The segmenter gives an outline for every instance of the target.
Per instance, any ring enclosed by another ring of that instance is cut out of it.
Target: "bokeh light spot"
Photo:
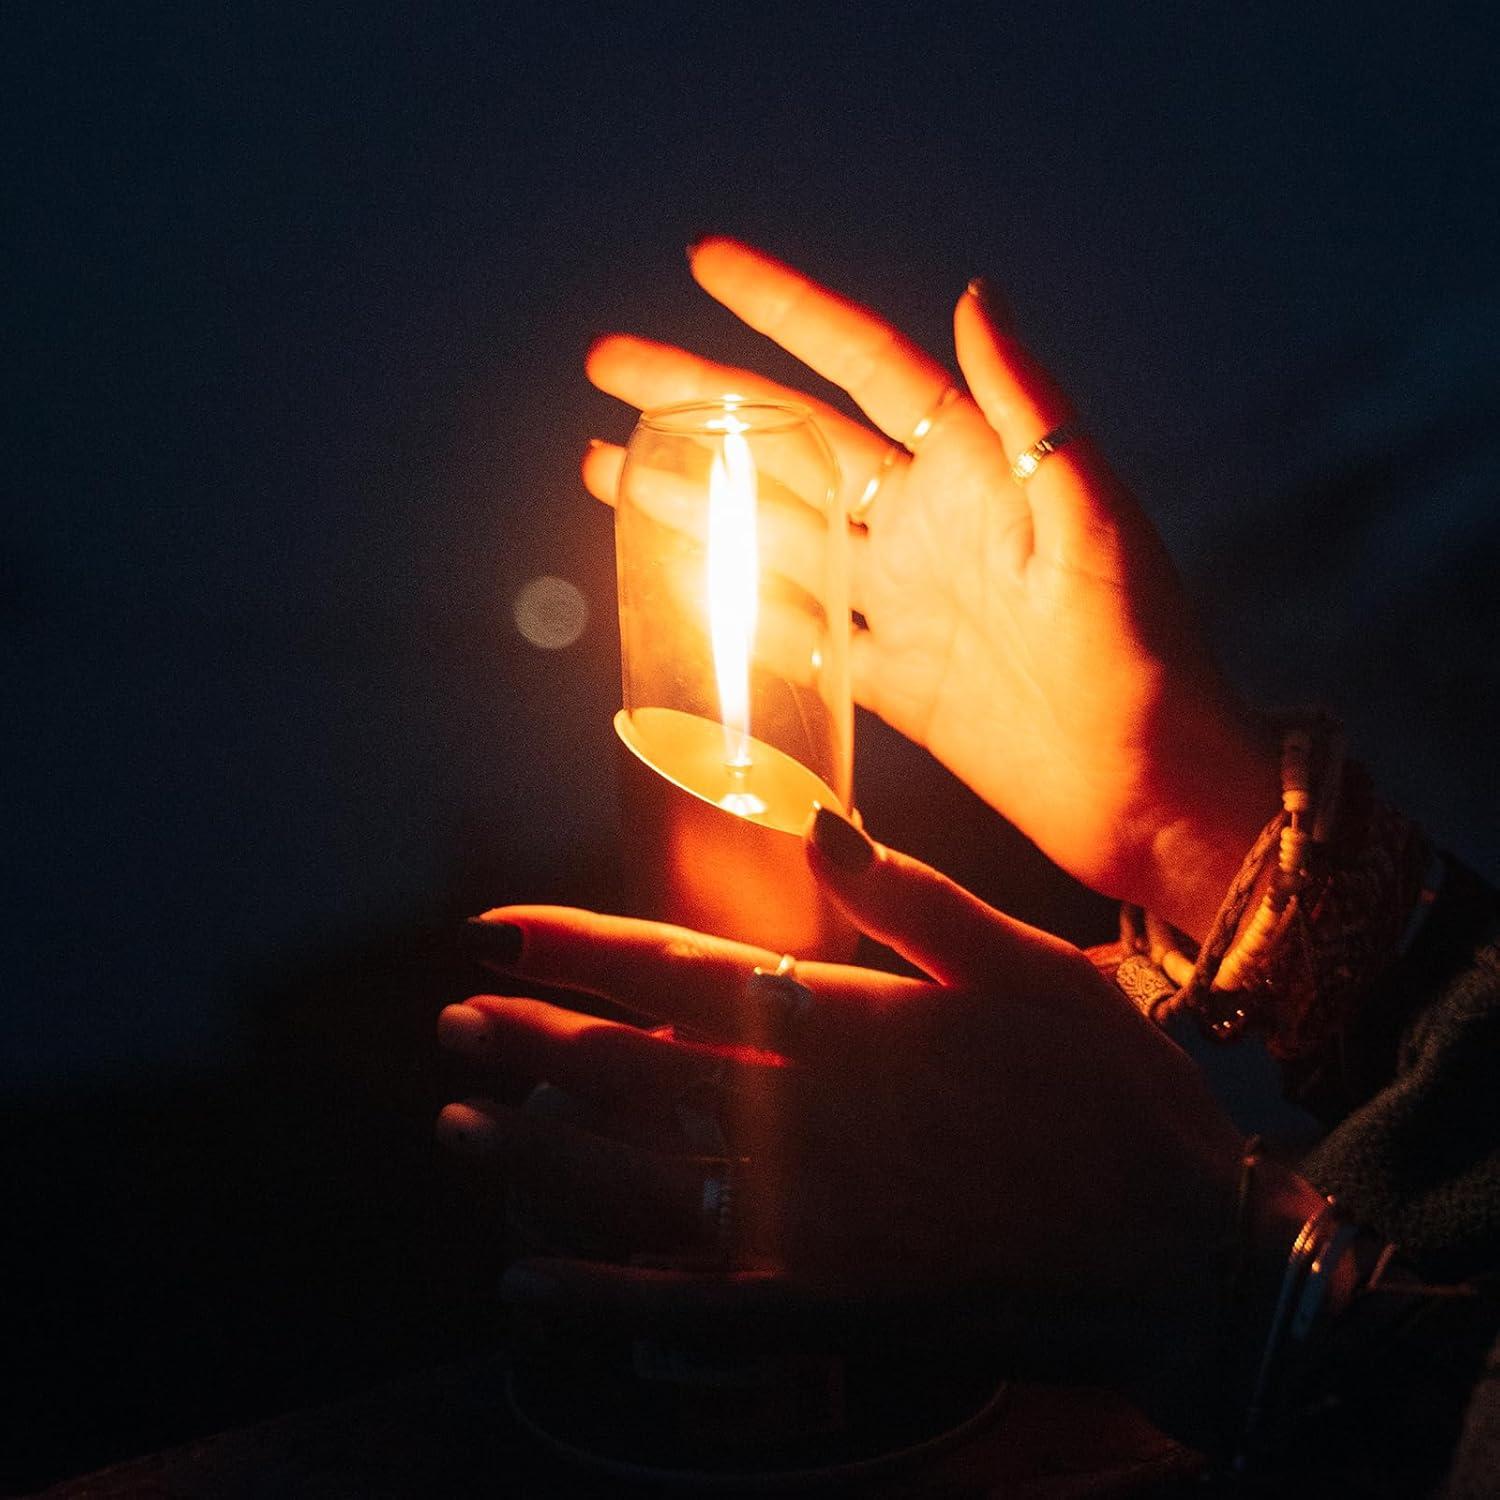
[[[543,575],[530,580],[516,595],[513,605],[513,617],[518,631],[531,645],[544,650],[558,650],[570,646],[580,637],[587,625],[588,605],[581,591],[569,581],[555,576]]]

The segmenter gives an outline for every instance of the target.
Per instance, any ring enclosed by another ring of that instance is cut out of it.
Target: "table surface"
[[[705,1493],[700,1485],[666,1488],[583,1471],[558,1458],[530,1436],[510,1411],[505,1394],[506,1360],[498,1356],[421,1373],[326,1407],[288,1414],[70,1480],[43,1491],[48,1500],[152,1500],[153,1496],[178,1500],[342,1500],[493,1497],[618,1496]],[[860,1496],[1006,1497],[1010,1500],[1076,1500],[1143,1495],[1192,1476],[1196,1459],[1149,1426],[1123,1402],[1107,1393],[1017,1385],[981,1430],[913,1468],[859,1483]],[[799,1493],[849,1493],[837,1479],[799,1488]]]

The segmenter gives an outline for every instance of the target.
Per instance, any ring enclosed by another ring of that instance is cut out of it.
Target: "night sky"
[[[584,383],[582,353],[606,329],[646,332],[786,376],[794,369],[691,285],[682,247],[710,230],[746,237],[874,306],[947,358],[951,305],[972,274],[992,277],[1166,533],[1234,679],[1260,702],[1330,702],[1384,782],[1449,845],[1500,873],[1498,563],[1500,550],[1500,111],[1493,7],[1162,3],[939,6],[53,5],[9,7],[4,27],[6,647],[9,962],[0,1071],[29,1176],[43,1306],[66,1309],[58,1199],[100,1206],[89,1230],[108,1242],[126,1215],[142,1261],[175,1254],[200,1164],[185,1160],[153,1209],[120,1183],[146,1177],[171,1120],[224,1083],[261,1102],[352,1088],[379,1135],[412,1142],[430,1102],[421,1054],[435,1005],[470,981],[442,947],[459,917],[510,898],[607,900],[614,849],[610,717],[619,700],[610,516],[583,494],[576,465],[590,434],[624,439],[631,416]],[[923,757],[862,718],[856,783],[869,826],[1029,917],[1092,939],[1109,920]],[[263,1352],[264,1387],[191,1409],[166,1377],[155,1413],[93,1437],[63,1430],[32,1456],[32,1477],[117,1455],[291,1397]],[[511,605],[539,574],[571,580],[590,611],[576,644],[540,651],[517,634]],[[110,1135],[114,1109],[159,1121],[104,1152],[53,1133],[61,1119]],[[180,1370],[186,1314],[162,1311],[157,1365]],[[132,1371],[124,1359],[80,1400],[85,1426]],[[385,975],[380,1003],[361,1008],[361,983]],[[219,1158],[212,1175],[229,1197],[237,1167]],[[252,1230],[219,1265],[258,1255]],[[100,1298],[133,1296],[129,1266]]]

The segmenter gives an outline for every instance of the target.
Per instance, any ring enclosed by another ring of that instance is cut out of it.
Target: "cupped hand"
[[[878,477],[876,493],[852,542],[853,675],[857,700],[932,753],[1067,870],[1097,890],[1150,907],[1194,937],[1202,937],[1246,849],[1277,804],[1275,765],[1206,657],[1171,563],[1151,524],[1095,449],[1086,431],[1044,461],[1024,487],[1011,476],[1015,456],[1074,416],[1064,395],[1025,351],[977,283],[959,299],[954,318],[956,353],[968,391],[943,405],[952,378],[942,366],[866,310],[745,245],[712,237],[691,251],[692,275],[709,294],[849,394],[875,425],[854,422],[827,404],[745,371],[635,337],[606,336],[589,352],[588,375],[600,388],[641,409],[729,393],[797,400],[813,409],[839,460],[844,507],[855,510]],[[584,458],[584,482],[596,497],[612,503],[624,454],[614,445],[598,444]]]
[[[1206,1360],[1239,1160],[1240,1139],[1188,1059],[1071,946],[1001,915],[924,865],[876,845],[831,813],[818,814],[808,856],[821,885],[864,930],[897,948],[927,979],[808,961],[788,979],[748,978],[777,964],[777,955],[682,929],[554,907],[509,907],[486,914],[486,927],[520,944],[507,971],[528,981],[598,995],[677,1028],[670,1037],[528,999],[485,994],[444,1012],[440,1036],[477,1061],[539,1075],[596,1109],[596,1119],[669,1113],[679,1101],[716,1099],[735,1169],[734,1260],[818,1297],[954,1297],[985,1308],[1022,1364],[1048,1339],[1071,1351],[1071,1373],[1131,1387],[1160,1378],[1158,1355],[1169,1352],[1175,1378]],[[624,1248],[661,1256],[704,1241],[705,1158],[474,1102],[446,1109],[439,1130],[452,1144],[495,1159],[528,1194],[587,1203]],[[583,1284],[642,1297],[641,1281],[614,1269],[584,1274]],[[1013,1317],[1018,1306],[1047,1309],[1043,1323]],[[1301,1202],[1285,1214],[1294,1234]]]

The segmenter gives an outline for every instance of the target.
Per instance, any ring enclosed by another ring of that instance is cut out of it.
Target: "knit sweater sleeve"
[[[1399,1244],[1405,1256],[1429,1278],[1450,1279],[1491,1272],[1500,1267],[1500,927],[1500,897],[1463,867],[1450,862],[1442,893],[1412,948],[1371,995],[1345,1039],[1339,1063],[1340,1091],[1355,1102],[1303,1162],[1303,1172],[1321,1189],[1336,1196],[1347,1215]]]

